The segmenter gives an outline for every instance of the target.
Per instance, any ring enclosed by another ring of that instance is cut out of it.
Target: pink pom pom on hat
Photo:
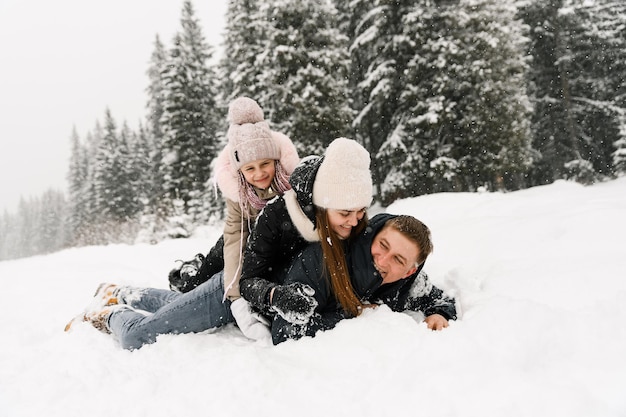
[[[228,113],[228,120],[230,124],[227,134],[228,143],[230,148],[230,158],[232,166],[238,169],[247,164],[256,160],[267,159],[280,160],[281,156],[280,148],[274,139],[268,123],[264,119],[263,112],[257,102],[247,97],[239,97],[230,103]]]

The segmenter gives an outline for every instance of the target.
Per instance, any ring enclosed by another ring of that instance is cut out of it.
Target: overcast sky
[[[16,211],[20,195],[26,198],[38,196],[51,187],[66,192],[71,132],[75,125],[81,139],[94,127],[96,120],[102,120],[107,106],[118,124],[126,120],[134,130],[145,114],[147,78],[146,73],[156,34],[168,49],[175,31],[179,30],[182,0],[116,0],[96,1],[74,0],[0,0],[0,210]],[[224,17],[228,0],[192,0],[207,40],[220,54]]]

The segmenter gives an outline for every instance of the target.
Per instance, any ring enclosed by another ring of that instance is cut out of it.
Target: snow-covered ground
[[[172,261],[207,250],[219,234],[219,228],[208,229],[195,239],[168,241],[155,245],[118,245],[72,249],[46,256],[0,262],[2,297],[0,308],[0,416],[331,416],[534,416],[626,416],[626,178],[587,187],[562,180],[551,185],[510,193],[445,193],[398,201],[387,211],[410,214],[422,219],[432,230],[436,249],[425,268],[435,283],[456,297],[461,317],[443,332],[432,332],[411,317],[382,308],[367,311],[363,317],[342,322],[335,330],[310,338],[275,346],[247,340],[233,326],[211,333],[161,336],[156,343],[133,352],[122,350],[112,338],[83,323],[64,334],[64,324],[87,305],[98,283],[104,281],[165,288]]]

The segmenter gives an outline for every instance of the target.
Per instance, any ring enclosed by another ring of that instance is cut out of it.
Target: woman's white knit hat
[[[263,112],[257,102],[247,97],[240,97],[229,103],[228,120],[230,124],[227,134],[231,164],[238,170],[244,165],[257,160],[264,159],[280,160],[281,155],[280,148],[274,139],[268,124],[264,119]]]
[[[372,201],[373,187],[370,169],[370,156],[368,151],[356,141],[344,138],[337,138],[327,148],[313,184],[313,203],[317,206],[325,208],[342,210],[368,208]]]

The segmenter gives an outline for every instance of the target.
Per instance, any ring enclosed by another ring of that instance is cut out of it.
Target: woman
[[[359,300],[369,305],[387,304],[393,311],[417,311],[423,313],[428,328],[438,331],[448,326],[448,320],[456,319],[455,301],[431,283],[422,268],[433,247],[429,230],[423,223],[411,216],[399,216],[388,214],[379,214],[372,219],[366,229],[351,243],[347,262],[353,288]],[[304,336],[314,336],[316,332],[331,329],[341,320],[355,315],[338,306],[337,292],[328,282],[326,270],[325,250],[322,245],[310,245],[295,259],[285,282],[289,285],[296,283],[312,288],[316,303],[315,313],[305,320],[294,320],[290,317],[276,316],[272,324],[272,337],[274,344]]]
[[[366,209],[372,202],[372,181],[369,169],[370,160],[369,153],[355,141],[339,137],[330,144],[323,157],[311,157],[306,159],[295,169],[290,178],[292,189],[266,206],[257,219],[256,225],[250,236],[244,256],[243,268],[240,283],[241,294],[255,310],[271,317],[277,313],[295,320],[304,320],[313,312],[315,300],[310,293],[309,289],[296,283],[291,286],[299,290],[293,291],[281,285],[294,256],[311,242],[323,242],[326,249],[326,258],[333,287],[338,291],[339,302],[351,313],[357,314],[362,305],[353,293],[344,263],[344,250],[351,237],[362,231],[367,222]]]

